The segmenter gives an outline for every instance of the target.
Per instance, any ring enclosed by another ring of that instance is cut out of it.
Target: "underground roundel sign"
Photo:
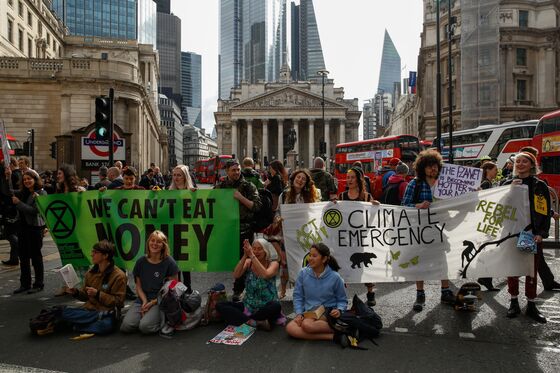
[[[93,129],[85,136],[81,138],[81,150],[82,160],[105,160],[109,155],[108,140],[98,140],[95,135],[95,129]],[[113,134],[113,147],[114,159],[125,159],[125,139],[118,137],[116,133]]]

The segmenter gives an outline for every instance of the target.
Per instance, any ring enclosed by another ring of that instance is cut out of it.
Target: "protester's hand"
[[[300,314],[296,316],[294,320],[297,325],[300,326],[301,326],[304,319],[304,316]]]
[[[154,186],[150,189],[153,191],[158,191],[163,190],[157,185]]]
[[[553,215],[553,219],[558,220],[559,220],[560,214],[558,212],[554,212]]]
[[[374,199],[374,200],[371,201],[371,204],[374,205],[380,205],[380,202]]]
[[[239,202],[243,196],[240,192],[236,190],[234,193],[234,198],[238,200]]]
[[[144,302],[141,307],[141,311],[142,315],[149,311],[154,304],[153,300],[148,302]]]
[[[195,192],[199,189],[195,187],[189,189],[191,192]]]
[[[269,183],[271,183],[269,179],[268,179],[264,181],[264,185],[265,187],[269,185],[271,184]]]
[[[541,235],[535,235],[534,238],[535,243],[539,244],[540,243],[541,243],[543,239]]]
[[[331,309],[330,316],[334,318],[338,318],[342,315],[341,314],[340,310],[336,309],[333,309],[332,311]]]
[[[78,291],[78,289],[74,288],[69,288],[68,286],[64,285],[62,288],[63,290],[66,294],[75,295]]]
[[[96,288],[90,287],[86,287],[86,292],[89,297],[95,297],[97,295],[98,291]]]
[[[251,257],[254,255],[252,247],[248,240],[244,240],[243,245],[244,254],[248,257],[250,258]]]
[[[100,192],[103,192],[107,190],[107,187],[105,186],[103,186],[98,189]]]
[[[512,181],[512,185],[522,185],[522,180],[520,179],[515,179]]]
[[[428,201],[422,201],[424,202],[415,205],[416,208],[419,209],[425,209],[429,208],[430,204],[430,202]]]
[[[15,197],[17,196],[12,196],[12,203],[14,204],[18,204],[20,202],[19,198]]]
[[[40,196],[39,195],[37,192],[36,192],[35,191],[32,195],[34,199]]]

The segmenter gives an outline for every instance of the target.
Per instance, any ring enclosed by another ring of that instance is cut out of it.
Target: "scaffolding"
[[[500,74],[499,27],[499,0],[461,0],[461,119],[462,129],[472,128],[485,124],[495,124],[500,123],[500,85],[499,78]]]

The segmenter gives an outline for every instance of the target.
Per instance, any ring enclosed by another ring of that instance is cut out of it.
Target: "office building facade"
[[[296,5],[293,1],[291,4],[291,24],[292,78],[295,80],[308,80],[318,78],[317,72],[325,69],[325,64],[321,44],[314,8],[312,0],[300,0],[300,5]]]
[[[180,107],[171,99],[162,94],[159,94],[159,102],[160,124],[167,133],[168,145],[167,149],[168,151],[168,165],[162,165],[162,171],[171,170],[176,166],[183,163],[183,127],[181,117]]]
[[[152,44],[155,48],[156,40],[156,4],[151,0],[52,0],[52,9],[68,28],[71,35],[102,37],[116,39],[136,40],[141,44]]]
[[[182,104],[182,109],[183,123],[193,125],[198,128],[202,128],[201,100],[202,92],[201,77],[202,79],[202,66],[201,62],[202,56],[192,52],[181,52],[181,82]]]
[[[157,48],[159,53],[160,63],[160,92],[175,102],[181,108],[181,52],[181,19],[173,14],[157,12]]]

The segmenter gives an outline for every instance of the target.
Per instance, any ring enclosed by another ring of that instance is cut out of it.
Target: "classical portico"
[[[358,109],[356,100],[345,100],[341,97],[327,97],[327,84],[325,88],[325,124],[322,119],[322,108],[321,83],[304,83],[268,83],[246,84],[232,91],[241,93],[254,91],[253,86],[261,86],[265,92],[245,99],[236,99],[218,102],[218,110],[215,114],[217,125],[219,153],[224,154],[233,154],[239,158],[256,156],[256,161],[260,166],[278,158],[285,162],[287,152],[291,150],[288,140],[289,133],[293,129],[297,135],[294,149],[298,154],[299,166],[312,167],[313,158],[320,155],[320,142],[326,142],[326,159],[334,159],[334,150],[337,144],[358,139],[358,126],[361,113]],[[342,88],[333,88],[331,79],[330,84],[330,93],[343,94]]]

